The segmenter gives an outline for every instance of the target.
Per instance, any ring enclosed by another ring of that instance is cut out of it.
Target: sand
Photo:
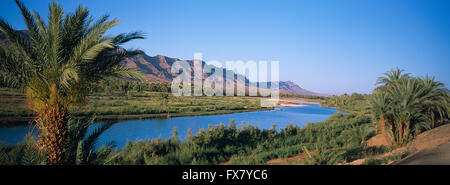
[[[279,103],[280,104],[275,107],[304,107],[308,105],[304,105],[298,103],[308,103],[319,104],[320,102],[319,100],[315,100],[300,98],[280,98]]]

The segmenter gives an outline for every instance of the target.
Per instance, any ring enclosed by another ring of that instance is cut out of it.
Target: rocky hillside
[[[155,56],[149,56],[144,53],[126,59],[125,63],[128,67],[132,67],[139,68],[146,76],[148,81],[155,82],[171,82],[173,78],[177,75],[170,72],[173,63],[181,59],[159,55]],[[280,81],[279,85],[281,93],[288,94],[308,95],[319,96],[328,96],[325,94],[321,94],[309,91],[302,88],[298,85],[291,81]],[[190,64],[193,72],[193,60],[185,60]],[[202,74],[203,78],[207,78],[207,74]],[[248,85],[248,80],[246,79],[246,85]],[[206,65],[204,61],[201,65]],[[225,75],[225,69],[223,69],[224,73]]]
[[[291,81],[281,81],[279,84],[280,89],[281,93],[292,94],[306,95],[317,96],[329,96],[326,94],[322,94],[313,92],[302,88],[298,85]]]

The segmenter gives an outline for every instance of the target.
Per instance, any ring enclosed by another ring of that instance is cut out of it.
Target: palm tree
[[[37,126],[39,133],[39,144],[46,150],[47,164],[61,164],[64,160],[64,153],[67,145],[69,112],[70,107],[85,103],[89,92],[96,84],[105,79],[113,77],[143,79],[138,70],[125,67],[121,63],[125,57],[135,54],[137,52],[121,49],[120,45],[135,39],[142,39],[144,34],[137,32],[120,34],[113,37],[104,36],[105,32],[120,23],[115,19],[110,20],[107,14],[96,21],[90,16],[87,8],[79,6],[74,13],[68,13],[64,16],[62,7],[53,1],[49,6],[49,22],[44,22],[39,13],[28,10],[21,1],[15,0],[27,25],[29,38],[14,29],[4,20],[0,18],[0,31],[7,39],[7,43],[0,43],[0,78],[12,86],[18,86],[24,88],[31,109],[38,114],[34,122]]]
[[[425,77],[420,79],[419,82],[422,88],[421,92],[421,97],[423,97],[422,106],[422,113],[429,117],[431,123],[430,128],[434,128],[436,122],[442,122],[448,118],[449,106],[449,100],[448,91],[443,83],[436,81],[434,77],[429,77],[427,74]]]
[[[449,107],[448,100],[448,90],[444,88],[444,84],[435,80],[427,76],[424,78],[414,78],[409,76],[409,74],[402,74],[402,70],[394,69],[389,72],[385,73],[386,77],[380,77],[377,83],[383,85],[376,88],[372,100],[372,109],[375,115],[379,117],[381,129],[384,129],[383,123],[389,124],[389,130],[394,144],[401,145],[405,144],[415,135],[426,129],[434,127],[436,121],[445,122],[448,118],[448,111]]]
[[[382,91],[384,88],[397,83],[402,80],[410,78],[410,73],[401,74],[405,71],[401,69],[398,68],[398,67],[396,68],[384,73],[385,76],[379,77],[377,80],[376,85],[383,85],[376,88],[377,89],[381,88]]]
[[[392,109],[388,95],[385,93],[374,93],[371,98],[370,101],[372,106],[371,109],[373,111],[375,118],[378,118],[379,124],[379,126],[381,133],[386,140],[387,141],[392,141],[393,134],[392,129],[393,131],[393,126]]]

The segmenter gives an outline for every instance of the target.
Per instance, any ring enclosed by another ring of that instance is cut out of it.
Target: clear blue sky
[[[128,47],[141,49],[151,56],[159,54],[184,59],[193,59],[193,52],[202,52],[205,60],[217,60],[223,62],[230,60],[280,60],[280,80],[292,80],[304,88],[316,92],[335,94],[358,92],[363,93],[370,93],[375,86],[376,78],[389,69],[397,66],[416,76],[433,75],[448,86],[450,79],[449,69],[450,65],[450,1],[446,0],[407,0],[403,1],[395,0],[349,0],[269,1],[231,0],[215,1],[201,0],[183,1],[161,0],[143,1],[85,0],[80,1],[68,0],[59,0],[66,12],[74,10],[79,3],[88,7],[93,15],[97,17],[106,13],[121,20],[121,24],[112,30],[110,34],[140,30],[148,34],[146,40],[132,42]],[[17,29],[26,29],[22,18],[12,0],[1,0],[0,5],[0,17],[4,18]],[[45,16],[48,12],[47,7],[49,0],[24,0],[27,6]]]

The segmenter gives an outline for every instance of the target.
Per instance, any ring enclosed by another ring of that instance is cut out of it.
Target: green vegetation
[[[87,135],[88,128],[91,127],[95,116],[93,114],[82,119],[70,119],[68,122],[68,136],[64,160],[62,163],[67,164],[105,164],[104,158],[109,154],[110,154],[114,147],[113,143],[103,146],[95,151],[94,147],[95,143],[100,135],[114,124],[114,122],[108,122],[97,126],[94,131]],[[45,153],[47,151],[37,143],[31,133],[29,133],[23,143],[14,146],[0,145],[0,165],[11,164],[33,165],[48,164]]]
[[[45,151],[40,149],[38,145],[33,138],[28,135],[26,139],[22,143],[12,146],[8,146],[4,144],[0,144],[0,165],[39,165],[46,164]]]
[[[390,139],[394,145],[401,146],[407,143],[416,135],[424,131],[446,123],[448,122],[449,114],[449,100],[448,91],[441,82],[435,81],[433,77],[426,76],[422,78],[411,77],[409,74],[402,74],[403,70],[398,69],[394,69],[384,74],[386,75],[378,79],[377,83],[381,85],[375,89],[371,99],[371,104],[374,115],[378,120],[381,133]]]
[[[107,95],[111,95],[115,94],[112,92],[119,92],[121,96],[122,95],[128,95],[129,92],[137,92],[137,93],[146,91],[155,92],[170,92],[170,84],[168,83],[153,83],[137,81],[118,79],[113,79],[115,80],[108,79],[97,85],[95,89],[92,90],[92,93],[102,93]]]
[[[327,149],[324,145],[316,144],[315,151],[314,149],[315,153],[313,156],[310,152],[305,146],[303,146],[303,150],[305,153],[307,157],[306,164],[311,165],[331,165],[336,164],[342,161],[342,157],[345,153],[345,151],[339,151]]]
[[[371,95],[360,95],[355,93],[350,96],[346,94],[342,96],[336,96],[326,99],[323,104],[326,106],[335,107],[342,112],[367,115],[371,116],[376,130],[381,132],[388,141],[392,141],[392,144],[396,146],[403,146],[413,139],[414,136],[422,132],[440,125],[448,123],[449,113],[449,92],[441,82],[435,81],[433,77],[426,76],[421,78],[409,76],[411,74],[404,74],[402,69],[393,69],[385,73],[385,76],[379,78],[377,82],[378,86]]]
[[[394,154],[392,155],[391,155],[384,157],[380,159],[374,158],[372,157],[365,160],[363,164],[366,165],[377,165],[390,164],[392,162],[400,160],[402,158],[402,154]]]
[[[292,94],[288,94],[282,93],[279,95],[283,98],[300,98],[311,99],[324,100],[327,98],[324,96],[320,96],[306,95]]]
[[[369,100],[371,95],[354,93],[350,95],[346,94],[339,96],[334,96],[326,98],[321,104],[323,106],[332,107],[337,109],[338,110],[343,112],[356,114],[363,115],[367,115],[371,114],[371,107],[369,103]]]
[[[96,151],[89,150],[92,156],[96,156],[95,160],[96,164],[218,164],[263,164],[272,159],[289,157],[303,152],[305,147],[315,153],[324,154],[314,157],[315,163],[301,160],[300,164],[330,164],[345,163],[361,157],[368,150],[365,146],[365,140],[374,134],[368,117],[337,113],[326,121],[308,125],[303,128],[291,125],[277,132],[275,125],[272,129],[262,130],[254,126],[242,124],[238,126],[232,121],[229,126],[221,125],[207,129],[203,129],[195,135],[189,134],[185,140],[181,141],[175,128],[172,138],[166,139],[158,139],[129,142],[120,151],[112,149],[108,146]],[[5,149],[2,153],[9,153]],[[348,135],[355,136],[357,137],[348,137]],[[363,132],[360,130],[368,130]]]

